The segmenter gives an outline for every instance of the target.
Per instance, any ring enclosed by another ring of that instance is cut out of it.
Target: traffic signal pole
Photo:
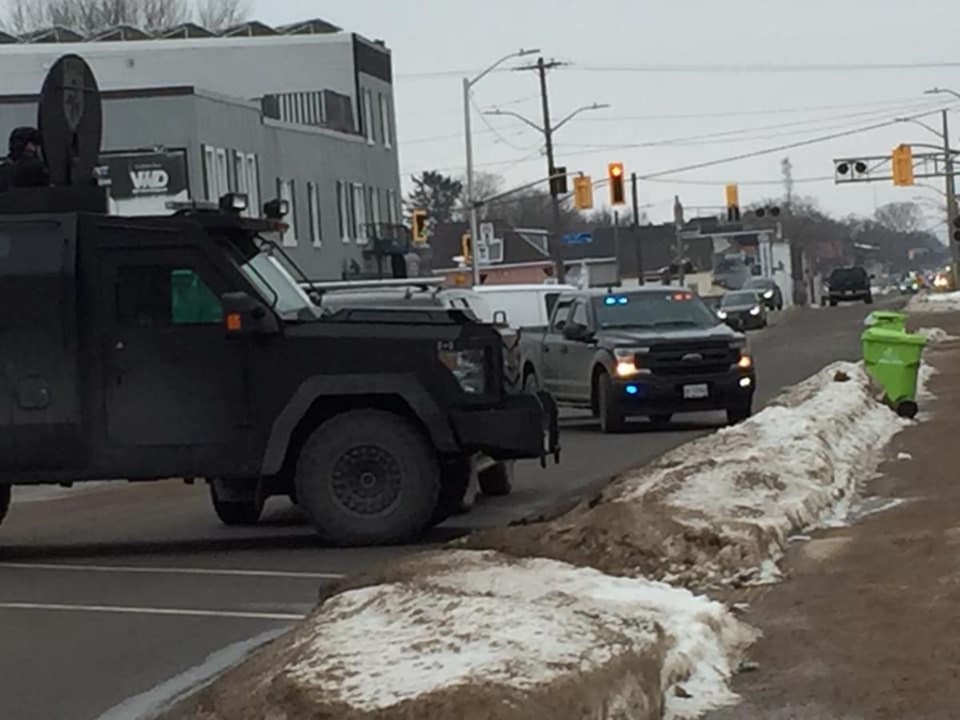
[[[643,286],[645,283],[644,277],[645,273],[644,269],[642,245],[640,238],[639,225],[638,181],[637,172],[631,173],[631,193],[633,216],[633,229],[638,279],[638,285]]]
[[[958,215],[957,210],[953,155],[950,144],[948,112],[945,108],[942,112],[943,133],[945,162],[947,215],[948,231],[948,240],[951,250],[951,273],[953,277],[953,289],[960,289],[960,244],[952,236],[956,227],[955,223]]]
[[[471,110],[470,103],[471,81],[467,78],[463,78],[463,93],[465,128],[466,156],[466,200],[468,207],[468,212],[471,243],[475,243],[479,236],[478,227],[478,214],[473,191],[473,175],[474,171],[471,126]],[[475,287],[480,285],[480,272],[478,254],[471,247],[471,259],[473,282]]]

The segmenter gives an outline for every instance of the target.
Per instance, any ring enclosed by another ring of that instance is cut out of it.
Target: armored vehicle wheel
[[[11,487],[8,485],[0,485],[0,523],[2,523],[8,511],[11,500]]]
[[[338,415],[322,424],[308,438],[299,457],[296,475],[296,486],[301,505],[311,519],[318,533],[325,541],[338,545],[376,545],[402,543],[416,539],[426,530],[435,516],[440,498],[440,470],[435,451],[420,431],[407,420],[393,413],[377,410],[355,410]]]
[[[606,373],[601,373],[597,388],[597,401],[598,413],[601,423],[601,431],[606,434],[618,433],[623,432],[626,426],[624,416],[617,406],[617,401],[609,377]]]
[[[514,462],[499,462],[495,464],[479,473],[478,480],[481,492],[486,496],[491,497],[508,496],[512,491],[512,483],[514,467]]]
[[[214,509],[218,517],[225,525],[234,526],[254,525],[259,521],[264,505],[264,499],[256,495],[255,486],[251,483],[245,483],[233,482],[219,479],[211,482],[210,487],[211,498]],[[250,493],[250,485],[254,486],[254,493]]]
[[[437,506],[431,524],[436,525],[441,523],[447,519],[462,512],[470,482],[470,463],[465,461],[455,461],[444,464],[441,471],[441,484]]]

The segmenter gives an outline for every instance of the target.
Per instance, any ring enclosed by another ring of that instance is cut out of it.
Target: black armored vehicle
[[[559,456],[556,406],[546,393],[512,393],[504,387],[501,339],[495,328],[450,308],[348,308],[324,313],[299,285],[275,238],[283,229],[283,202],[268,202],[263,218],[244,218],[245,197],[229,194],[215,207],[193,205],[156,218],[108,216],[106,192],[95,179],[100,140],[100,98],[93,75],[83,59],[68,54],[52,68],[44,86],[39,125],[50,185],[14,188],[0,195],[0,520],[8,511],[11,485],[59,484],[108,479],[143,481],[171,478],[208,481],[217,516],[227,524],[255,524],[267,496],[288,495],[300,504],[324,540],[341,545],[396,543],[411,540],[458,509],[470,481],[470,458],[478,454],[501,461]]]

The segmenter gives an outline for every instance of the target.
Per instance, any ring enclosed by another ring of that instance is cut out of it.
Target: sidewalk
[[[757,670],[739,674],[733,687],[744,703],[707,716],[712,720],[947,720],[960,717],[960,436],[957,409],[960,405],[960,341],[948,341],[927,350],[927,359],[937,370],[928,387],[936,397],[921,402],[921,411],[930,417],[895,437],[876,481],[868,489],[870,505],[900,498],[906,502],[890,510],[865,517],[851,527],[815,533],[811,541],[794,543],[785,560],[786,580],[778,585],[744,590],[723,600],[750,604],[742,618],[765,634],[748,653]],[[953,336],[960,336],[960,313],[911,316],[910,327],[941,327]]]

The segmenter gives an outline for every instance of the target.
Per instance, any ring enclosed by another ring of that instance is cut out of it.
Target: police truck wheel
[[[509,495],[512,491],[512,482],[514,471],[514,462],[499,462],[479,473],[478,481],[482,494],[489,497],[500,497]]]
[[[11,500],[11,487],[8,485],[0,485],[0,523],[2,523],[8,511]]]
[[[260,519],[264,505],[264,499],[249,492],[242,493],[243,497],[238,497],[232,492],[225,491],[223,485],[228,481],[215,481],[210,483],[210,490],[213,507],[216,514],[223,524],[230,526],[245,526],[257,524]]]
[[[348,546],[396,544],[415,540],[430,526],[437,510],[440,497],[440,468],[434,449],[418,429],[402,417],[381,410],[356,410],[337,415],[314,430],[303,447],[298,461],[296,484],[301,506],[311,519],[320,537],[331,544]]]
[[[599,378],[597,388],[597,404],[601,427],[601,431],[606,434],[618,433],[623,431],[625,427],[625,422],[623,414],[618,408],[614,390],[609,377],[606,373],[602,373]]]
[[[726,413],[728,425],[736,425],[750,418],[752,414],[752,401],[748,401],[744,403],[739,403],[727,409]]]

